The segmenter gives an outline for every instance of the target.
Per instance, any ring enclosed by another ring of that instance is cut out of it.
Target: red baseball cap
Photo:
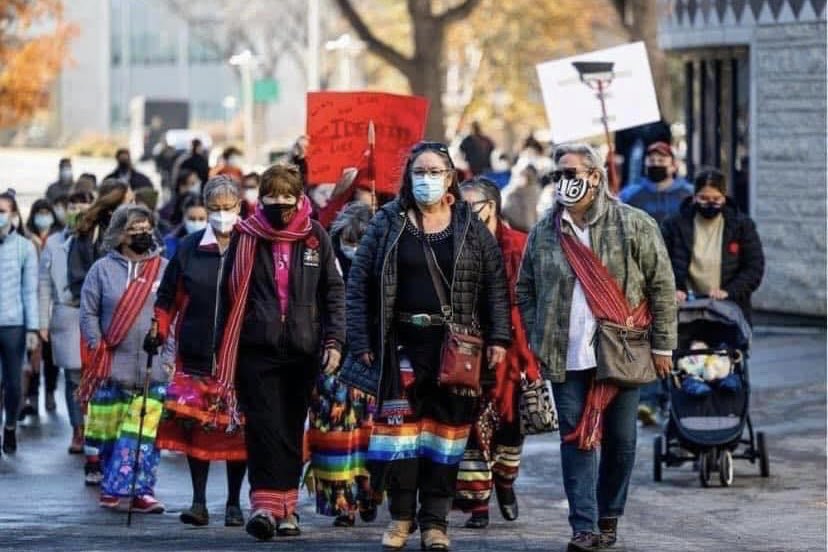
[[[656,153],[674,158],[676,157],[671,146],[669,143],[663,141],[659,141],[651,144],[647,149],[647,154]]]

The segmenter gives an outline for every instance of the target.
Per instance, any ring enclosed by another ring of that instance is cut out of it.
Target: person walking
[[[16,430],[21,401],[21,374],[26,352],[33,352],[39,345],[38,331],[39,327],[37,296],[38,261],[36,251],[32,242],[12,228],[13,217],[19,216],[15,194],[11,189],[0,193],[0,366],[1,370],[4,418],[2,441],[2,453],[13,454],[17,449],[17,439]]]
[[[494,376],[485,390],[479,405],[479,415],[459,468],[455,506],[470,515],[465,528],[480,529],[487,527],[489,522],[489,501],[494,487],[502,517],[508,521],[515,521],[519,515],[517,498],[513,486],[519,471],[523,440],[520,430],[518,403],[521,378],[536,382],[541,377],[537,361],[529,349],[514,296],[517,277],[526,241],[526,234],[511,228],[502,218],[500,191],[495,183],[481,176],[462,183],[460,188],[465,200],[496,239],[503,255],[509,293],[511,322],[513,340],[504,360],[496,366]]]
[[[636,452],[636,416],[640,390],[636,387],[617,388],[595,380],[598,363],[593,341],[603,321],[648,331],[655,373],[662,378],[670,374],[677,336],[675,290],[671,266],[657,225],[651,217],[618,201],[610,194],[601,156],[587,144],[572,144],[558,147],[554,156],[556,168],[551,178],[558,192],[552,209],[530,232],[517,284],[517,300],[531,348],[552,384],[560,427],[563,484],[569,503],[569,521],[573,534],[567,550],[574,552],[611,547],[616,543],[618,520],[623,514]],[[585,426],[579,424],[593,400],[596,389],[614,397],[604,412],[595,412],[603,431],[599,453],[587,439],[573,440]]]
[[[117,166],[112,172],[105,177],[104,180],[111,179],[118,180],[128,185],[133,192],[141,188],[153,188],[151,180],[143,173],[135,169],[132,163],[129,150],[125,148],[119,148],[116,153],[116,158]]]
[[[318,377],[311,401],[307,436],[310,454],[310,463],[307,479],[315,492],[317,514],[334,517],[334,527],[350,527],[354,525],[357,511],[363,521],[369,522],[375,520],[377,508],[372,496],[365,458],[372,427],[372,418],[375,402],[373,397],[340,381],[338,375],[322,372]],[[347,204],[333,223],[330,236],[335,255],[347,284],[350,267],[361,239],[373,215],[370,207],[358,201]]]
[[[179,244],[183,239],[192,234],[206,229],[208,225],[208,218],[209,214],[201,195],[202,194],[188,193],[181,202],[181,216],[179,225],[170,232],[163,238],[164,248],[164,256],[168,259],[172,259],[176,254]]]
[[[163,404],[167,376],[157,358],[153,359],[150,374],[146,375],[148,359],[143,349],[144,338],[151,326],[156,292],[167,264],[154,240],[154,215],[144,207],[128,204],[119,207],[113,214],[102,243],[105,255],[92,266],[82,287],[80,309],[80,331],[86,351],[77,393],[78,402],[86,409],[85,442],[88,455],[93,454],[92,462],[99,462],[102,472],[99,503],[101,507],[120,510],[129,507],[130,499],[133,513],[163,513],[164,505],[153,496],[161,452],[154,444]],[[150,379],[140,443],[138,437],[142,407],[144,382],[147,375]],[[131,494],[132,478],[136,478],[136,493]],[[132,470],[140,447],[136,473]]]
[[[685,200],[678,214],[666,221],[663,226],[663,233],[675,276],[677,302],[684,303],[690,294],[735,302],[742,310],[747,320],[751,321],[751,295],[760,286],[764,272],[764,256],[761,241],[753,221],[737,209],[734,202],[727,196],[727,184],[723,173],[714,169],[701,171],[694,180],[694,196]]]
[[[292,537],[300,533],[299,520],[295,511],[303,462],[303,434],[311,393],[321,365],[328,374],[338,367],[345,336],[344,307],[344,286],[327,233],[311,217],[311,201],[304,195],[301,174],[295,166],[274,165],[262,174],[259,201],[255,213],[237,224],[226,255],[222,279],[218,328],[217,378],[222,396],[229,406],[231,423],[235,423],[236,393],[244,421],[252,513],[246,525],[247,532],[259,540],[268,540],[275,534]]]
[[[491,157],[495,147],[494,143],[488,136],[483,133],[480,123],[477,120],[471,123],[471,132],[461,142],[459,148],[463,155],[468,165],[469,170],[473,176],[479,175],[483,173],[491,170]]]
[[[241,200],[238,186],[227,177],[219,176],[209,180],[203,191],[210,223],[206,228],[193,232],[182,239],[166,270],[158,293],[154,311],[158,326],[157,336],[148,345],[155,352],[165,341],[174,339],[176,350],[175,371],[167,390],[163,416],[158,431],[156,445],[159,449],[173,450],[186,454],[193,487],[192,505],[178,516],[182,523],[199,526],[207,525],[209,521],[206,497],[206,488],[211,461],[226,461],[228,494],[225,510],[225,526],[240,526],[244,524],[240,503],[240,492],[246,468],[244,435],[241,427],[231,427],[228,413],[221,402],[215,375],[215,326],[223,265],[233,226],[238,216]]]
[[[639,208],[651,216],[660,224],[665,220],[677,213],[682,202],[693,195],[693,189],[686,179],[678,175],[678,168],[673,149],[668,142],[656,142],[648,146],[644,164],[644,176],[622,189],[619,195],[619,199],[626,204]]]
[[[361,241],[349,273],[347,307],[349,350],[352,361],[361,363],[378,379],[375,394],[379,403],[367,456],[374,492],[387,491],[392,521],[382,538],[383,547],[402,550],[418,522],[424,550],[446,550],[451,545],[446,531],[459,467],[479,400],[474,389],[439,386],[438,379],[442,345],[449,321],[470,328],[483,321],[483,336],[487,346],[485,362],[491,369],[502,361],[511,338],[507,286],[502,257],[494,237],[460,197],[455,168],[445,144],[424,141],[414,146],[406,159],[399,196],[379,209]]]
[[[59,160],[58,180],[50,184],[47,188],[45,197],[52,205],[62,196],[67,196],[71,193],[73,186],[73,172],[71,158],[63,158]]]
[[[84,450],[84,425],[83,416],[74,394],[80,380],[81,360],[80,348],[79,309],[68,288],[67,263],[69,242],[78,219],[91,205],[94,200],[90,192],[75,192],[68,197],[66,227],[48,237],[40,257],[38,290],[39,302],[40,337],[45,351],[49,351],[56,370],[64,369],[65,397],[68,416],[73,432],[68,451],[71,454],[82,454]]]

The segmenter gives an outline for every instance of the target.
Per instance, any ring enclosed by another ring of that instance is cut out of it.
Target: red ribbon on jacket
[[[149,296],[160,269],[162,259],[157,255],[144,263],[137,278],[130,282],[120,299],[113,314],[112,320],[106,333],[93,350],[88,343],[82,342],[82,351],[87,351],[82,356],[82,362],[81,380],[75,395],[81,404],[87,404],[100,386],[105,381],[111,376],[112,361],[114,349],[121,343],[135,323]]]
[[[591,249],[582,243],[575,237],[562,231],[560,213],[556,224],[562,249],[567,260],[580,283],[593,316],[598,320],[605,320],[618,324],[643,329],[649,327],[652,319],[646,299],[634,309],[631,308],[624,293],[613,276]],[[574,431],[564,437],[564,442],[576,442],[580,450],[592,450],[600,444],[602,435],[603,413],[618,393],[618,387],[610,383],[593,381],[587,396],[585,407],[578,425]]]

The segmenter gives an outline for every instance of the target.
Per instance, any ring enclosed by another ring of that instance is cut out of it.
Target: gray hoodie
[[[80,321],[81,333],[85,341],[94,347],[98,344],[110,326],[117,305],[131,280],[137,277],[145,261],[133,262],[117,251],[112,251],[92,265],[81,290]],[[115,381],[127,387],[139,386],[143,384],[147,356],[142,347],[144,338],[150,328],[157,291],[168,261],[162,258],[162,264],[149,296],[133,326],[114,352],[111,377]],[[166,374],[161,368],[158,355],[153,362],[151,381],[162,382],[167,380]],[[156,249],[147,259],[160,255],[160,250]]]

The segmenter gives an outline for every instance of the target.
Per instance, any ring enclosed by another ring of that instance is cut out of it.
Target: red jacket
[[[526,233],[516,230],[501,222],[498,226],[496,237],[503,256],[510,297],[513,341],[507,352],[505,360],[496,367],[496,384],[493,394],[494,401],[500,416],[507,421],[512,422],[517,412],[516,396],[520,386],[521,371],[525,371],[529,380],[534,381],[541,377],[537,360],[529,348],[527,339],[516,302],[516,284],[527,237]]]

